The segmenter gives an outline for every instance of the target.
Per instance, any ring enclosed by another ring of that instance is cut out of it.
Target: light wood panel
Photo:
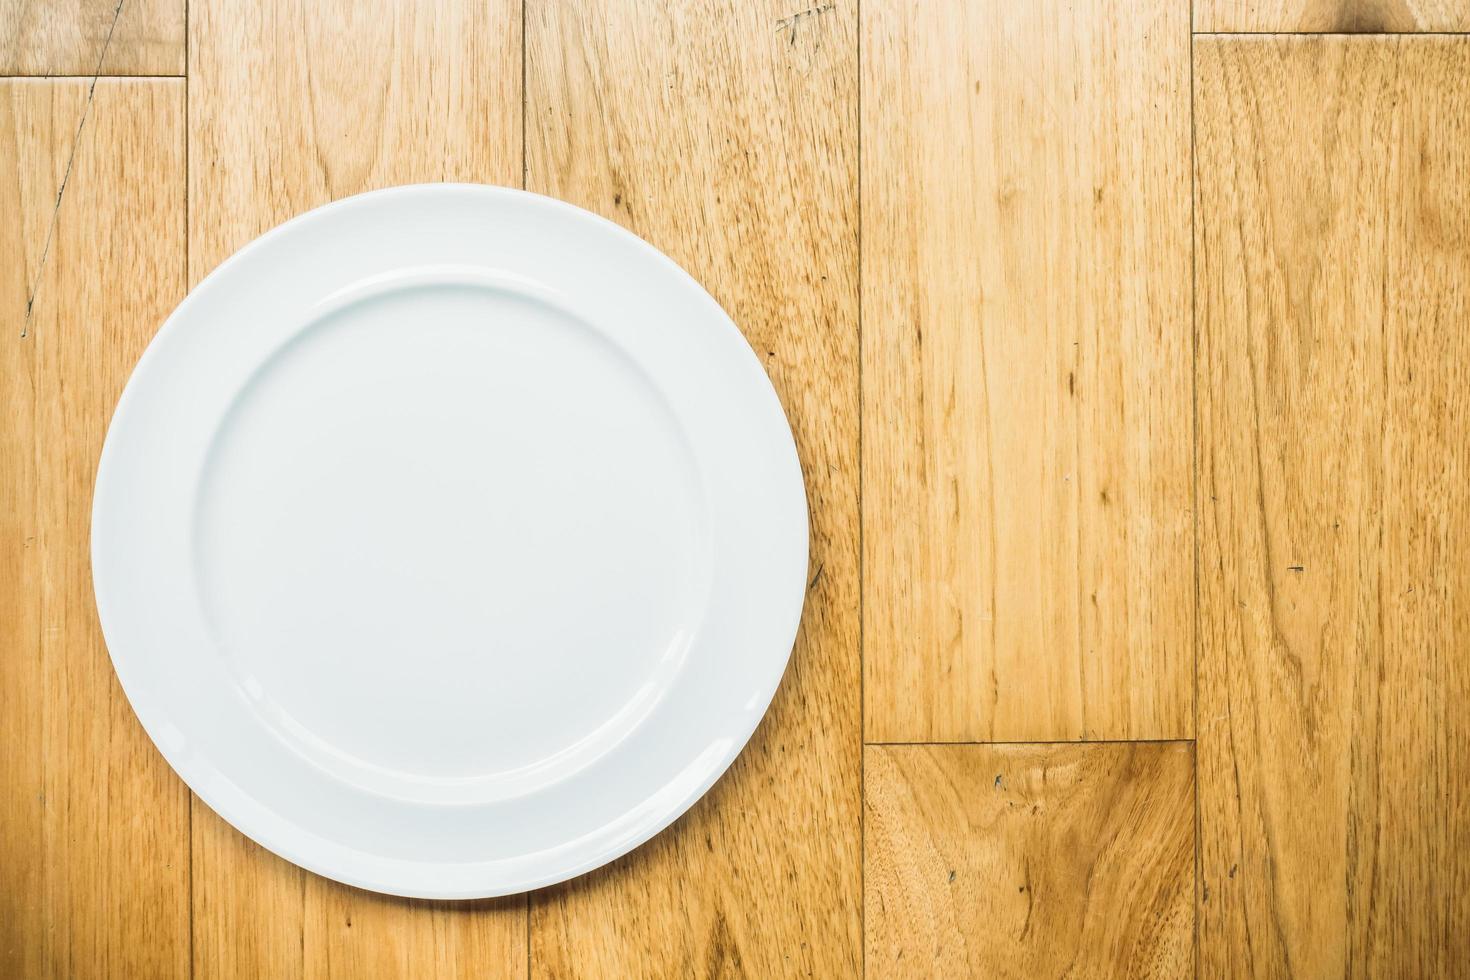
[[[191,11],[190,122],[191,278],[195,282],[250,239],[301,211],[366,190],[409,182],[460,180],[521,185],[521,13],[515,0],[470,4],[439,0],[382,7],[339,0],[196,0]]]
[[[136,358],[185,287],[183,85],[176,82],[99,82],[89,98],[89,79],[54,83],[0,81],[0,194],[7,220],[0,227],[0,311],[0,529],[0,958],[0,976],[68,978],[180,975],[188,971],[188,797],[135,719],[116,680],[96,620],[88,560],[90,504],[96,465],[111,411]]]
[[[1194,801],[1191,745],[1185,742],[1025,746],[1016,745],[872,746],[866,750],[866,975],[871,978],[986,977],[1183,977],[1194,970]]]
[[[0,0],[0,75],[181,75],[185,67],[185,0]]]
[[[1353,33],[1442,31],[1462,31],[1470,29],[1470,4],[1463,0],[1194,0],[1195,30],[1215,32],[1330,32]]]
[[[419,181],[460,180],[517,185],[521,183],[521,11],[517,3],[462,4],[444,0],[383,6],[335,0],[195,0],[190,13],[190,276],[196,282],[249,239],[305,209],[376,187]],[[526,970],[524,900],[443,909],[370,895],[319,880],[249,843],[196,800],[194,807],[195,970],[199,977],[378,975],[518,975]]]
[[[303,946],[306,976],[355,980],[386,977],[465,979],[490,977],[521,978],[527,976],[524,897],[514,896],[497,900],[457,902],[405,901],[356,889],[308,874],[305,904],[309,912]],[[487,921],[496,923],[496,928],[487,928]],[[519,937],[510,933],[521,928]]]
[[[534,2],[527,7],[528,185],[618,220],[669,253],[706,286],[739,324],[769,372],[792,421],[810,500],[812,585],[791,666],[766,720],[733,768],[685,818],[634,854],[575,883],[532,896],[532,970],[535,977],[854,976],[859,972],[859,751],[856,216],[856,7],[822,4],[794,17],[790,4],[603,0],[576,4]]]
[[[1190,356],[1188,10],[1176,2],[1020,4],[997,0],[919,5],[877,0],[863,4],[863,470],[867,735],[877,741],[1163,738],[1190,735],[1193,633]]]
[[[238,833],[195,797],[192,802],[192,975],[201,978],[302,978],[305,974],[305,872],[267,852]]]
[[[1201,38],[1197,44],[1200,613],[1201,960],[1205,976],[1450,976],[1463,971],[1470,932],[1470,663],[1470,488],[1470,333],[1470,38]]]

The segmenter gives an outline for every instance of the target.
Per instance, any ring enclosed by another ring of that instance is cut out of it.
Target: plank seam
[[[1191,502],[1192,506],[1194,597],[1192,643],[1193,662],[1192,719],[1191,729],[1195,739],[1199,736],[1199,669],[1201,642],[1200,605],[1199,484],[1199,418],[1198,405],[1199,383],[1198,348],[1197,213],[1197,182],[1195,59],[1194,9],[1191,4],[1189,50],[1189,118],[1190,140],[1189,171],[1190,203],[1191,365],[1192,438],[1191,443]],[[1200,886],[1202,878],[1201,832],[1202,822],[1199,787],[1198,745],[1192,742],[1191,764],[1194,801],[1194,862],[1195,880],[1191,902],[1193,914],[1193,950],[1194,974],[1198,979],[1201,969],[1200,942]]]
[[[189,79],[190,53],[190,0],[184,0],[184,115],[183,126],[185,247],[184,252],[184,286],[186,291],[192,288],[191,277],[192,233],[192,177],[190,157],[190,90]],[[188,789],[187,825],[188,842],[189,974],[190,980],[196,980],[196,931],[194,882],[195,878],[194,849],[194,794]]]
[[[130,80],[145,81],[154,80],[185,79],[185,74],[154,73],[140,74],[35,74],[21,73],[17,74],[0,74],[0,80],[62,81],[83,79],[104,80]]]
[[[866,584],[864,427],[865,423],[864,360],[864,240],[862,147],[863,143],[863,44],[864,26],[862,0],[857,0],[855,12],[856,131],[857,279],[857,359],[858,413],[857,449],[858,475],[859,669],[859,895],[859,965],[861,978],[867,977],[866,866],[866,649],[865,630]]]
[[[1048,745],[1071,746],[1132,744],[1183,744],[1194,745],[1196,741],[1195,737],[1185,738],[1143,739],[1135,738],[1110,739],[1016,740],[925,740],[903,741],[876,741],[864,743],[869,747],[918,746],[1035,746]]]
[[[1366,32],[1326,31],[1284,31],[1193,31],[1193,37],[1262,37],[1295,36],[1330,38],[1356,38],[1371,39],[1385,37],[1463,37],[1470,36],[1470,31],[1388,31]]]
[[[526,0],[520,0],[520,191],[531,191],[531,160],[526,152],[526,96]],[[531,979],[531,946],[526,946],[526,980]]]

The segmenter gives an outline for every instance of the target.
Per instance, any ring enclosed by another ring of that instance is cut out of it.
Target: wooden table
[[[1449,975],[1466,965],[1470,910],[1470,38],[1470,5],[1445,0],[945,0],[935,3],[568,0],[0,0],[0,311],[0,977],[796,977]],[[397,900],[338,886],[264,853],[194,800],[144,737],[115,681],[95,622],[86,550],[94,465],[116,396],[148,339],[191,284],[256,234],[309,207],[378,186],[444,179],[522,186],[608,215],[674,256],[723,302],[765,364],[792,419],[812,501],[812,585],[794,661],[768,718],[730,774],[676,826],[607,869],[529,896],[459,905]]]

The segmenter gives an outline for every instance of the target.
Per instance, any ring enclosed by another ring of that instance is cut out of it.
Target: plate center
[[[642,369],[594,327],[531,291],[463,278],[384,287],[313,320],[255,373],[220,426],[200,480],[195,522],[198,588],[216,639],[242,693],[272,732],[331,774],[371,791],[406,798],[457,801],[528,792],[586,766],[634,728],[673,679],[703,609],[710,574],[702,496],[689,447],[661,395]]]

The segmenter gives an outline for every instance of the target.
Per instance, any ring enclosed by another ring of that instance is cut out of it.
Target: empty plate
[[[97,605],[115,668],[142,724],[172,766],[204,802],[251,839],[301,866],[351,885],[412,897],[465,898],[513,893],[574,877],[625,853],[669,824],[703,794],[738,754],[766,709],[789,658],[805,593],[807,514],[797,455],[784,413],[756,357],[718,304],[670,259],[619,226],[565,203],[519,191],[471,185],[420,185],[363,194],[305,214],[266,234],[221,265],[184,300],[145,352],[122,396],[105,442],[94,498],[92,552]]]

